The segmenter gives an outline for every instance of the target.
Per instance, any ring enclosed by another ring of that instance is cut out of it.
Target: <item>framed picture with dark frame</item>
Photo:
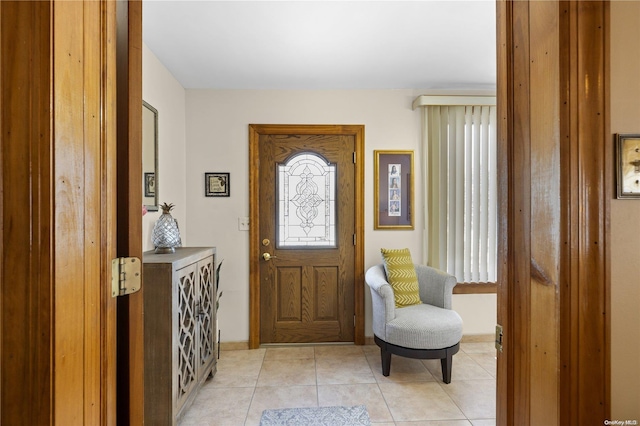
[[[623,199],[627,198],[636,199],[640,198],[640,134],[616,134],[616,157],[617,199]]]
[[[413,151],[374,150],[374,229],[403,230],[414,230],[413,216],[414,195]]]
[[[205,197],[230,197],[230,173],[205,173]]]
[[[144,196],[147,197],[155,197],[156,193],[155,187],[156,188],[155,172],[145,172],[144,175]]]

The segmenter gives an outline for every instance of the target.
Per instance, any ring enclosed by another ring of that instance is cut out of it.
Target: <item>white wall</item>
[[[611,205],[611,385],[611,418],[623,420],[629,419],[640,420],[640,308],[640,281],[638,267],[640,260],[640,200],[612,200]],[[621,2],[613,1],[610,7],[610,35],[611,49],[610,66],[611,72],[610,79],[611,133],[640,133],[640,78],[640,2]]]
[[[238,231],[238,218],[249,216],[248,171],[248,124],[365,124],[365,268],[380,262],[380,247],[397,248],[408,247],[418,263],[422,257],[422,215],[417,211],[414,231],[373,231],[373,151],[379,149],[406,149],[415,151],[414,157],[416,176],[421,176],[420,113],[411,109],[413,99],[426,91],[411,90],[303,91],[206,90],[186,90],[187,165],[186,176],[187,220],[189,224],[187,235],[190,246],[212,245],[217,247],[219,259],[224,259],[221,275],[221,289],[224,293],[220,303],[219,318],[223,341],[247,341],[249,333],[249,251],[248,231]],[[454,307],[463,317],[465,334],[493,334],[496,318],[496,295],[488,295],[454,295]],[[231,172],[230,198],[208,198],[204,196],[204,172]],[[366,298],[366,336],[372,336],[370,320],[371,301],[368,287],[365,292]],[[423,201],[419,179],[415,178],[416,206],[421,206]]]
[[[185,189],[186,185],[186,142],[185,119],[185,90],[147,46],[143,44],[143,100],[158,110],[158,137],[159,151],[157,179],[159,203],[172,203],[176,205],[171,214],[178,220],[183,245],[187,245],[187,201]],[[154,248],[151,242],[151,233],[154,224],[162,211],[148,213],[142,218],[143,224],[143,250],[150,250]]]

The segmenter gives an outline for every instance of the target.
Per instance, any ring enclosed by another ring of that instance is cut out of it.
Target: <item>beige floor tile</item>
[[[348,345],[326,346],[315,346],[315,359],[331,358],[335,358],[350,357],[355,356],[364,358],[364,352],[362,346]]]
[[[191,406],[179,422],[179,426],[224,426],[243,425],[245,421],[254,391],[254,387],[222,389],[204,385]]]
[[[328,345],[293,347],[271,347],[254,350],[222,351],[216,376],[207,382],[190,408],[181,419],[179,426],[211,426],[258,425],[263,410],[267,408],[282,408],[339,405],[366,405],[374,426],[495,426],[495,376],[496,366],[495,351],[490,343],[469,343],[462,345],[461,350],[454,358],[452,383],[448,385],[441,383],[440,360],[419,360],[392,356],[391,375],[385,378],[381,373],[379,348],[375,345],[358,346],[352,345]]]
[[[495,355],[496,351],[494,342],[486,342],[464,343],[464,342],[460,344],[461,350],[467,354],[476,353],[491,353]]]
[[[398,426],[471,426],[471,423],[467,420],[434,420],[430,421],[406,422],[396,422],[395,425]]]
[[[364,345],[363,347],[362,345],[363,352],[368,355],[369,354],[377,353],[378,355],[380,352],[380,348],[376,345]]]
[[[488,380],[475,380],[459,381],[441,385],[444,390],[462,411],[468,419],[494,419],[496,415],[496,383],[494,379]]]
[[[386,377],[382,374],[380,354],[367,355],[367,359],[376,380],[379,383],[409,382],[416,381],[435,381],[434,377],[419,359],[413,359],[392,355],[391,362],[390,375]]]
[[[496,426],[496,420],[494,419],[481,419],[479,420],[470,420],[472,425],[475,426]]]
[[[490,374],[494,378],[496,378],[497,364],[497,360],[495,354],[487,353],[474,353],[468,355]]]
[[[318,406],[317,386],[278,386],[274,387],[268,387],[256,388],[249,409],[246,426],[255,426],[259,425],[261,415],[263,410],[268,409],[307,407],[314,407]]]
[[[467,419],[461,411],[438,383],[432,382],[411,382],[409,383],[379,383],[379,387],[393,417],[395,422],[406,421],[442,420]]]
[[[265,360],[298,359],[314,359],[314,346],[295,346],[293,347],[269,347],[266,349]]]
[[[381,422],[394,422],[385,401],[379,388],[376,384],[355,384],[353,385],[324,385],[318,386],[318,398],[319,406],[348,405],[365,405],[367,409],[371,421],[376,423]]]
[[[316,359],[316,368],[317,384],[345,384],[368,383],[376,383],[373,373],[365,356],[344,356],[335,358],[329,357],[324,357]]]
[[[217,372],[213,378],[208,382],[214,387],[255,387],[260,373],[263,361],[260,359],[256,360],[249,358],[245,359],[241,358],[221,358],[218,362]]]
[[[452,373],[452,381],[476,379],[492,379],[493,377],[472,358],[468,355],[462,352],[459,352],[453,356]],[[437,360],[422,360],[423,363],[437,381],[442,382],[441,361],[436,359]]]
[[[287,359],[267,360],[263,361],[262,368],[257,383],[257,387],[277,386],[316,385],[316,376],[315,361],[312,357],[311,359]]]
[[[247,360],[262,361],[265,355],[266,349],[260,348],[261,349],[247,350],[241,350],[221,351],[219,361],[228,360]]]

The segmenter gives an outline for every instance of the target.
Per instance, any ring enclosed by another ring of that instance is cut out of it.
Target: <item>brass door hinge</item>
[[[122,257],[120,258],[112,259],[112,274],[111,281],[112,297],[114,297],[131,294],[137,292],[141,287],[141,260],[135,257]]]
[[[495,344],[495,348],[500,352],[504,351],[503,350],[503,345],[502,347],[503,339],[503,327],[500,325],[496,325]]]

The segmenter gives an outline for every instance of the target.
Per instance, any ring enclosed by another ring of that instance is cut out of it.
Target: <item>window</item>
[[[496,158],[496,115],[495,98],[489,97],[430,97],[424,96],[417,99],[415,105],[423,107],[423,142],[425,177],[425,235],[424,250],[426,263],[456,276],[458,282],[473,283],[491,283],[496,281],[497,269],[497,181]]]
[[[277,190],[278,202],[277,227],[278,231],[276,244],[279,248],[308,246],[319,247],[336,247],[336,206],[335,199],[336,165],[328,162],[317,154],[309,152],[297,155],[290,159],[284,164],[278,165]]]

